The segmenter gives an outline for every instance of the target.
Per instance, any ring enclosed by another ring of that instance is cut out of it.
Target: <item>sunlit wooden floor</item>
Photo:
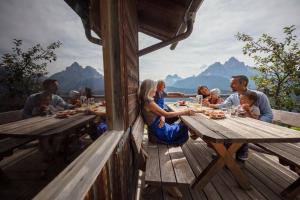
[[[211,182],[201,191],[195,190],[188,187],[183,187],[179,188],[184,197],[180,199],[195,200],[203,199],[206,200],[252,200],[257,199],[279,200],[284,198],[279,195],[281,191],[299,177],[296,173],[281,165],[276,157],[254,151],[250,151],[250,159],[243,166],[244,171],[251,183],[251,190],[245,191],[239,187],[236,181],[228,169],[224,169],[213,178]],[[152,186],[149,188],[143,189],[141,197],[143,199],[168,200],[179,199],[181,198],[175,198],[170,195],[163,186],[153,188]],[[204,156],[211,157],[209,152]],[[295,199],[300,199],[299,197]]]

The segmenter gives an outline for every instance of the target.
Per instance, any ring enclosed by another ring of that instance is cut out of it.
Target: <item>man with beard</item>
[[[240,104],[240,95],[245,94],[249,89],[247,88],[249,81],[247,77],[248,76],[240,75],[235,75],[237,76],[232,76],[231,83],[231,87],[233,92],[236,92],[232,94],[221,104],[209,104],[209,107],[216,108],[224,108],[230,106],[239,106]],[[260,114],[258,118],[259,120],[271,123],[273,118],[273,115],[271,107],[267,96],[262,92],[255,90],[250,90],[257,94],[257,100],[255,104],[259,109],[260,110]],[[248,144],[244,144],[237,152],[236,155],[236,159],[240,161],[244,161],[248,159]]]

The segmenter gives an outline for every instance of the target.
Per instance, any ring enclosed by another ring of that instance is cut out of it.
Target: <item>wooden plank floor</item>
[[[193,200],[207,199],[208,200],[252,200],[256,199],[269,200],[279,200],[284,199],[279,194],[280,192],[295,180],[299,176],[286,167],[281,165],[276,157],[260,153],[254,151],[250,151],[250,159],[241,167],[251,182],[251,190],[247,191],[241,189],[236,181],[228,169],[224,169],[213,178],[212,180],[203,190],[199,191],[188,188],[190,187],[182,186],[179,188],[183,195],[182,199]],[[157,188],[145,189],[143,192],[142,197],[144,200],[149,199],[159,199],[170,200],[177,199],[170,196],[162,186],[157,186]],[[197,159],[211,159],[211,152],[207,151],[206,155],[199,156]],[[198,148],[206,148],[202,142]],[[298,196],[297,200],[300,200]]]

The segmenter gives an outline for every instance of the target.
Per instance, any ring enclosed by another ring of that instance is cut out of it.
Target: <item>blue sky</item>
[[[235,57],[249,65],[253,64],[250,58],[243,55],[241,51],[243,44],[235,39],[234,35],[238,32],[246,33],[251,35],[257,37],[263,33],[268,33],[279,39],[283,37],[282,27],[295,24],[297,29],[296,35],[300,37],[300,0],[205,0],[197,14],[193,33],[189,38],[179,43],[175,51],[171,51],[168,47],[144,56],[140,58],[140,71],[141,79],[149,78],[156,79],[164,78],[166,75],[175,73],[183,77],[199,74],[206,66],[218,61],[223,63],[232,56]],[[29,47],[37,43],[47,44],[54,41],[59,40],[64,44],[57,52],[58,61],[48,66],[48,70],[51,74],[62,70],[76,61],[83,66],[92,66],[101,72],[103,71],[102,56],[102,48],[89,42],[85,37],[84,32],[80,18],[73,12],[63,0],[0,0],[0,54],[10,51],[11,46],[11,42],[13,38],[23,39],[25,46]],[[145,47],[159,41],[145,35],[140,34],[139,42],[140,48]]]

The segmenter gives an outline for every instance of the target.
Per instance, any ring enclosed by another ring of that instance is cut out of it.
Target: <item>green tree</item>
[[[41,80],[47,73],[47,64],[56,60],[57,59],[56,55],[54,51],[61,46],[61,42],[57,41],[52,43],[45,47],[44,48],[41,44],[37,44],[30,48],[24,50],[22,46],[23,44],[22,40],[13,39],[13,43],[12,52],[2,55],[0,65],[0,87],[1,95],[0,93],[1,102],[0,111],[18,109],[22,108],[27,97],[31,94],[36,92],[40,90],[41,84],[40,85]]]
[[[236,36],[237,40],[245,42],[243,49],[243,54],[247,55],[253,59],[255,64],[255,68],[260,72],[258,76],[252,77],[258,88],[264,91],[269,96],[272,107],[277,109],[300,110],[300,105],[299,98],[297,102],[297,96],[300,95],[300,51],[298,46],[297,37],[294,33],[296,29],[294,25],[288,27],[284,27],[283,30],[285,37],[284,41],[279,41],[275,38],[267,34],[263,34],[256,40],[252,37],[246,34],[238,33]]]

